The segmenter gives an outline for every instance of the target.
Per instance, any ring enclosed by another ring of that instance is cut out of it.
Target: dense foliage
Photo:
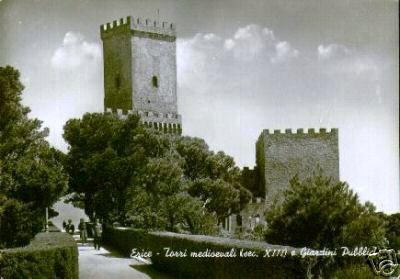
[[[375,210],[374,206],[368,202],[362,204],[346,183],[335,181],[323,175],[321,170],[319,174],[301,181],[296,176],[291,180],[289,187],[284,193],[284,198],[281,202],[277,202],[266,214],[267,226],[265,236],[265,241],[298,247],[306,247],[320,250],[327,249],[338,252],[338,257],[319,257],[311,259],[307,275],[315,275],[332,278],[371,278],[373,274],[372,270],[368,270],[364,257],[341,257],[342,246],[352,250],[358,247],[371,247],[385,248],[388,244],[386,236],[386,222]]]
[[[42,129],[40,120],[28,118],[29,109],[21,104],[21,97],[23,86],[19,80],[19,72],[8,65],[7,67],[0,67],[0,188],[0,247],[13,247],[27,244],[32,237],[43,228],[45,213],[45,208],[50,206],[60,197],[67,185],[67,177],[60,162],[62,154],[49,146],[45,138],[48,133],[48,129]]]
[[[69,119],[64,128],[64,137],[70,146],[66,164],[70,177],[70,191],[75,193],[72,199],[76,204],[81,204],[91,219],[97,217],[108,223],[114,222],[146,229],[157,229],[173,231],[188,231],[194,233],[212,233],[218,223],[231,213],[237,212],[250,200],[250,193],[239,184],[240,170],[235,165],[233,159],[222,152],[215,153],[211,151],[203,140],[164,133],[149,129],[140,124],[138,116],[130,115],[124,120],[110,113],[93,113],[84,115],[82,119]]]
[[[275,205],[266,215],[268,226],[265,239],[270,242],[301,247],[308,247],[316,249],[330,248],[332,249],[344,246],[352,247],[359,246],[371,246],[383,247],[387,245],[385,226],[385,221],[375,213],[375,208],[371,203],[361,204],[357,195],[352,192],[347,184],[342,182],[336,182],[320,174],[302,181],[296,177],[291,180],[289,188],[285,193],[283,202]]]
[[[7,279],[16,278],[56,278],[75,279],[79,278],[78,257],[78,251],[76,243],[70,235],[58,232],[53,232],[49,233],[38,233],[28,246],[24,247],[5,250],[0,252],[0,272],[1,278]]]
[[[400,213],[397,213],[389,215],[385,215],[384,213],[380,213],[381,217],[386,221],[387,227],[386,225],[387,231],[386,236],[389,242],[389,248],[397,250],[400,250]]]

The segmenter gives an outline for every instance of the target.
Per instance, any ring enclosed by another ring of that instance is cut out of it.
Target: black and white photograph
[[[0,279],[73,279],[266,278],[347,279],[400,278],[399,25],[399,0],[34,0],[0,0]]]

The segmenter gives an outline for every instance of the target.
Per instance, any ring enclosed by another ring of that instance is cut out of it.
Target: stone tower
[[[100,27],[101,38],[103,42],[104,70],[104,107],[105,111],[121,114],[136,113],[140,115],[142,123],[165,132],[181,133],[181,118],[177,110],[177,83],[176,60],[176,33],[174,23],[161,22],[145,19],[128,17],[105,24]]]
[[[260,180],[258,193],[268,201],[275,196],[287,188],[290,180],[293,176],[298,175],[301,180],[312,175],[321,167],[324,175],[332,177],[335,180],[339,180],[339,159],[338,136],[338,129],[333,129],[330,131],[321,128],[317,133],[314,129],[309,129],[306,134],[303,129],[298,129],[295,133],[288,129],[283,132],[279,130],[263,130],[256,144],[256,160],[258,175]]]

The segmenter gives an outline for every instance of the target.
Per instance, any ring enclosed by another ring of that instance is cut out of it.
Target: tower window
[[[158,88],[159,87],[158,80],[157,76],[153,76],[152,79],[152,85],[154,88]]]
[[[115,85],[116,89],[120,89],[121,85],[121,79],[120,75],[117,75],[115,78]]]

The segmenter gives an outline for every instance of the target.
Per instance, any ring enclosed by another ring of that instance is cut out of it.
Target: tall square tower
[[[136,113],[141,116],[141,121],[151,127],[167,132],[181,133],[181,118],[177,110],[177,89],[176,52],[176,31],[173,23],[161,22],[148,19],[134,18],[129,16],[125,19],[116,20],[100,26],[101,38],[103,42],[104,76],[104,110],[121,114]]]

